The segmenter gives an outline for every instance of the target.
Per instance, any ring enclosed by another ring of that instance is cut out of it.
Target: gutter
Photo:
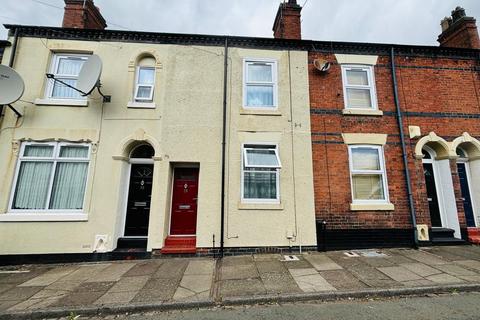
[[[402,155],[404,166],[404,173],[406,181],[406,185],[407,189],[409,206],[413,231],[413,245],[415,249],[418,249],[418,235],[416,219],[416,214],[414,205],[413,196],[411,185],[411,180],[409,171],[408,166],[408,159],[405,140],[403,125],[403,121],[400,103],[398,93],[398,87],[396,75],[395,56],[395,51],[394,47],[391,47],[390,56],[392,77],[393,85],[394,97],[396,109],[397,121],[399,129],[401,143],[402,149]]]
[[[225,182],[226,160],[226,136],[227,98],[227,91],[228,69],[228,39],[229,38],[225,37],[224,50],[224,75],[223,98],[223,116],[222,139],[222,161],[221,184],[221,214],[220,249],[220,257],[223,258],[224,254],[225,222]]]

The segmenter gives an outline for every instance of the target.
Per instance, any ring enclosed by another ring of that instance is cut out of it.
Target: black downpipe
[[[225,38],[224,61],[224,77],[223,100],[223,121],[222,144],[222,161],[221,184],[221,223],[220,246],[220,257],[223,258],[224,254],[224,236],[225,228],[224,224],[225,218],[225,176],[226,166],[225,162],[226,158],[226,130],[227,108],[227,90],[228,68],[228,38]]]
[[[408,199],[412,223],[413,231],[413,244],[414,248],[418,249],[418,234],[416,220],[416,216],[411,185],[411,181],[408,166],[408,161],[403,125],[403,120],[400,105],[398,94],[398,88],[396,75],[395,56],[394,47],[392,47],[390,57],[394,96],[396,108],[397,118],[402,149],[402,154],[404,166],[404,171],[408,196]]]

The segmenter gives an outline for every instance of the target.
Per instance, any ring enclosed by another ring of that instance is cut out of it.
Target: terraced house
[[[474,19],[459,8],[443,21],[439,47],[301,40],[301,7],[293,0],[280,4],[273,26],[274,38],[260,38],[104,30],[107,24],[92,0],[66,0],[63,28],[35,26],[7,25],[11,46],[6,48],[2,63],[11,65],[25,79],[26,93],[15,106],[23,116],[19,118],[7,108],[0,119],[0,171],[5,176],[0,182],[0,253],[14,259],[39,255],[48,259],[63,259],[67,253],[79,259],[98,258],[97,252],[112,256],[163,254],[232,254],[269,251],[396,246],[477,241],[480,216],[480,188],[477,181],[480,168],[480,75],[480,43]],[[102,91],[110,97],[106,103],[98,93],[86,97],[50,78],[54,77],[75,86],[81,66],[93,53],[103,60]]]
[[[13,68],[23,77],[26,86],[25,95],[14,106],[23,115],[20,119],[8,109],[4,109],[0,139],[0,212],[1,255],[47,255],[47,259],[55,259],[56,255],[72,254],[82,258],[92,257],[92,253],[113,252],[130,255],[195,253],[208,254],[221,250],[226,254],[316,246],[308,84],[307,51],[299,49],[294,42],[284,40],[183,34],[171,34],[105,30],[105,21],[92,1],[66,0],[63,28],[32,26],[6,25],[12,45],[5,50],[3,65],[14,55]],[[103,61],[102,91],[112,98],[104,103],[98,92],[86,97],[45,75],[76,85],[81,67],[93,53]]]

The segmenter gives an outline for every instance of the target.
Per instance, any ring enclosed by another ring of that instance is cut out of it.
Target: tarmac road
[[[411,297],[372,301],[345,301],[326,303],[303,303],[279,305],[266,305],[205,310],[195,310],[160,313],[153,313],[138,315],[108,316],[104,318],[98,317],[90,318],[90,320],[101,320],[105,319],[126,320],[188,320],[192,319],[199,320],[218,320],[222,319],[237,320],[279,320],[284,319],[293,320],[297,319],[308,320],[341,319],[350,320],[378,319],[385,320],[402,320],[406,319],[425,320],[429,319],[441,320],[445,319],[452,320],[480,319],[480,293],[454,294],[436,295],[425,297]],[[87,319],[80,316],[79,320]]]

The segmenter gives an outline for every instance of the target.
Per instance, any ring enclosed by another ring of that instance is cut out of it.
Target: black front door
[[[124,236],[148,236],[148,229],[150,208],[153,172],[153,164],[132,164],[131,169],[129,189]]]
[[[428,201],[432,227],[442,227],[438,199],[435,182],[434,174],[433,169],[433,165],[430,163],[425,163],[423,164],[427,193]]]
[[[457,166],[459,177],[461,188],[462,197],[465,214],[466,219],[467,227],[475,227],[475,223],[473,209],[467,176],[465,163],[457,163]]]

